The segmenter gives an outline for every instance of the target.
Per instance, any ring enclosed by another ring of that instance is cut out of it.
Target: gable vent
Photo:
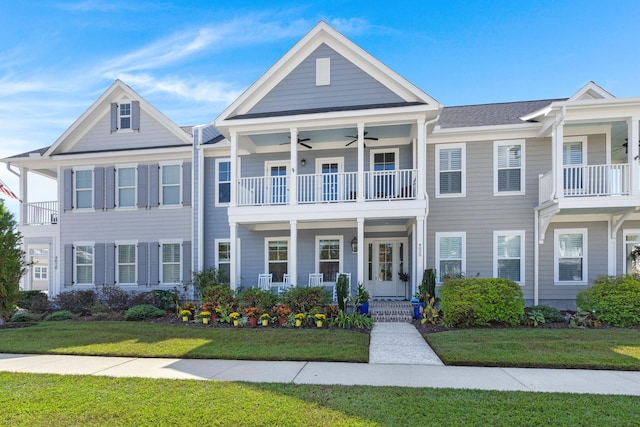
[[[330,58],[316,58],[316,86],[330,85]]]

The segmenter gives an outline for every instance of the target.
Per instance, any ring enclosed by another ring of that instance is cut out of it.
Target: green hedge
[[[446,325],[458,327],[483,326],[488,326],[492,324],[501,324],[511,326],[518,325],[523,314],[525,304],[520,287],[517,283],[506,279],[492,278],[461,278],[459,279],[449,279],[443,283],[440,290],[441,306],[443,313],[443,320]]]
[[[612,277],[602,276],[596,279],[593,286],[589,289],[579,293],[576,298],[576,304],[578,308],[590,312],[596,320],[613,326],[624,327],[640,324],[640,282],[632,276],[624,276]]]

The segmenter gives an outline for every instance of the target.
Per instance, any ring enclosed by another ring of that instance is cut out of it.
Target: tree
[[[17,223],[12,213],[8,211],[4,203],[4,200],[0,199],[0,324],[4,324],[4,319],[9,317],[14,309],[20,297],[19,281],[26,271],[27,263],[25,259],[25,254],[21,247],[21,243],[22,235],[16,229]]]

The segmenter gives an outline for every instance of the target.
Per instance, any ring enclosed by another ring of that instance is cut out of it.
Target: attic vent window
[[[127,131],[140,131],[140,105],[139,101],[134,101],[124,100],[119,103],[115,102],[111,103],[111,117],[110,124],[112,133],[120,130]]]
[[[119,106],[119,120],[120,124],[119,129],[131,129],[131,103],[121,103]]]
[[[316,58],[316,86],[330,85],[330,58]]]

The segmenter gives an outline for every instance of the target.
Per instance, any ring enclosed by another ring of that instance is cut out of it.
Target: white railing
[[[355,201],[357,197],[357,172],[342,172],[338,173],[333,173],[307,174],[298,176],[298,203],[313,203],[334,202]]]
[[[610,164],[606,165],[566,166],[563,167],[564,197],[591,196],[628,195],[630,192],[630,177],[628,164]]]
[[[553,184],[553,175],[552,171],[547,172],[547,173],[539,175],[539,203],[541,204],[550,200],[551,200],[554,191]]]
[[[58,201],[48,201],[46,202],[34,202],[26,204],[26,216],[23,221],[24,225],[44,225],[57,224],[58,220]]]
[[[413,169],[407,170],[373,171],[365,172],[365,179],[366,191],[365,196],[367,200],[413,199],[416,197],[416,184],[417,170]]]
[[[289,199],[289,177],[284,176],[268,177],[251,177],[238,179],[237,202],[237,206],[273,205],[287,204]]]

